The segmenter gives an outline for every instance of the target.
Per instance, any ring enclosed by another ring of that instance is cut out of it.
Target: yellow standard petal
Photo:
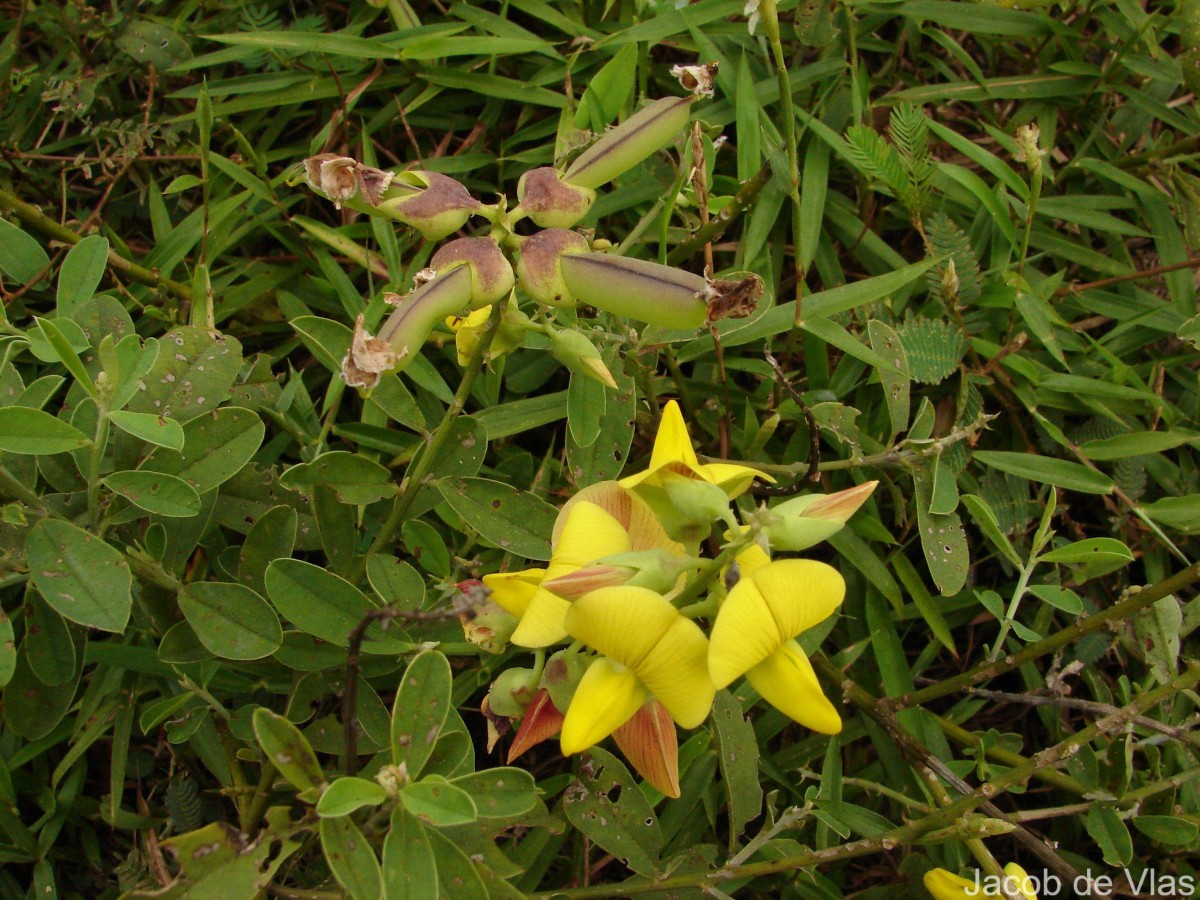
[[[647,690],[631,670],[605,657],[599,657],[585,672],[576,690],[562,726],[561,747],[565,756],[580,753],[602,740],[628,721],[648,699]]]
[[[574,505],[584,502],[593,503],[615,518],[628,532],[631,551],[663,549],[677,555],[684,555],[684,547],[668,536],[653,510],[644,500],[615,481],[605,481],[591,485],[578,492],[565,504],[555,525],[552,541],[557,544],[559,534],[569,512]]]
[[[518,617],[524,616],[531,601],[546,573],[546,569],[536,568],[517,572],[488,574],[483,576],[483,582],[491,591],[490,599],[506,611]]]
[[[680,617],[678,611],[660,595],[646,588],[619,586],[598,589],[582,597],[570,605],[565,624],[570,636],[627,667],[635,670]]]
[[[553,544],[553,554],[548,568],[554,569],[564,566],[579,568],[605,556],[626,552],[631,549],[629,533],[615,517],[596,504],[585,501],[569,505],[560,513],[560,517],[566,516]],[[554,578],[566,572],[556,572]]]
[[[967,900],[971,898],[981,896],[984,892],[981,885],[975,881],[969,880],[956,875],[944,869],[936,868],[926,873],[923,880],[926,888],[935,900]]]
[[[622,479],[620,483],[623,487],[632,488],[651,478],[662,468],[673,463],[701,478],[699,461],[694,450],[680,409],[676,401],[670,400],[664,408],[648,468],[642,472]]]
[[[836,734],[842,730],[842,723],[837,710],[824,694],[809,660],[797,643],[791,639],[774,653],[746,673],[747,680],[767,702],[800,724],[822,734]]]

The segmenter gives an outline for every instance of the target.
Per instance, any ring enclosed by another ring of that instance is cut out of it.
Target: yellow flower
[[[694,450],[680,409],[676,401],[672,400],[664,407],[660,424],[655,440],[649,467],[644,471],[621,480],[619,484],[629,489],[646,483],[659,485],[666,474],[674,472],[717,485],[732,499],[745,491],[756,476],[774,482],[771,476],[750,467],[728,463],[700,464]]]
[[[682,549],[668,538],[646,505],[613,482],[604,482],[586,489],[566,504],[559,514],[552,537],[552,557],[545,569],[531,569],[513,573],[485,575],[483,581],[492,591],[491,600],[521,620],[510,640],[518,646],[538,648],[556,643],[567,636],[564,621],[570,604],[568,600],[544,586],[548,583],[571,575],[604,557],[636,551],[662,549],[681,554]]]
[[[765,563],[765,554],[751,550],[739,555],[740,581],[730,590],[713,624],[708,659],[709,671],[716,689],[722,689],[743,674],[766,701],[796,721],[820,733],[831,734],[841,731],[841,720],[833,704],[824,696],[810,662],[794,638],[832,615],[844,598],[845,584],[839,572],[822,562],[794,559]]]
[[[754,468],[730,463],[701,464],[694,450],[679,406],[673,399],[664,407],[649,466],[646,470],[620,480],[621,486],[634,490],[653,507],[669,534],[688,540],[696,540],[704,536],[703,528],[728,515],[728,501],[744,492],[756,477],[774,481],[772,477]]]
[[[444,322],[455,334],[456,352],[459,365],[466,367],[486,330],[492,308],[489,304],[462,316],[450,316]],[[521,346],[529,323],[528,317],[520,311],[515,302],[506,303],[496,334],[489,348],[487,359],[493,359]]]
[[[995,883],[998,879],[980,874],[976,880],[967,879],[953,874],[944,869],[934,868],[924,875],[924,885],[935,900],[967,900],[980,896],[1000,896],[999,885]],[[1003,867],[1005,886],[1011,892],[1028,900],[1039,900],[1033,889],[1033,881],[1019,865],[1011,863]]]
[[[710,712],[715,692],[707,667],[708,642],[700,628],[659,594],[646,588],[623,586],[596,589],[570,605],[565,621],[568,634],[601,654],[586,671],[575,692],[563,724],[561,742],[564,755],[582,752],[623,726],[652,697],[658,700],[677,724],[687,729],[699,726]]]

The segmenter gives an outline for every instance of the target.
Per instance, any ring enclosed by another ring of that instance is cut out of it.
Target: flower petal
[[[546,572],[546,569],[536,568],[516,572],[488,574],[483,576],[483,583],[491,590],[490,599],[509,613],[519,617],[523,617]]]
[[[654,470],[670,462],[681,462],[693,469],[699,469],[699,462],[692,445],[680,407],[675,400],[671,400],[664,406],[651,458],[650,469]]]
[[[678,746],[675,728],[670,716],[663,705],[651,698],[634,715],[630,720],[613,732],[614,741],[635,770],[651,785],[666,796],[674,798],[681,797],[678,776]]]
[[[566,616],[566,628],[570,636],[627,667],[637,668],[660,640],[680,617],[678,611],[660,595],[646,588],[625,586],[596,589],[571,604]]]
[[[708,672],[708,640],[697,624],[677,613],[675,620],[644,659],[634,668],[638,676],[654,696],[660,701],[679,725],[685,728],[696,728],[708,717],[716,692]]]
[[[759,470],[749,467],[731,463],[711,463],[700,467],[705,478],[720,487],[726,494],[731,499],[745,492],[750,486],[753,480],[757,478],[770,482],[775,482],[775,478]]]
[[[1033,890],[1034,882],[1022,867],[1015,863],[1009,863],[1003,869],[1005,876],[1010,879],[1009,884],[1015,885],[1018,891],[1028,900],[1038,900],[1037,894]]]
[[[765,567],[771,563],[769,554],[757,544],[751,544],[737,554],[736,559],[740,577],[744,578]]]
[[[684,551],[682,546],[669,537],[652,509],[644,500],[614,481],[595,483],[576,493],[562,509],[565,514],[576,503],[589,502],[598,506],[615,518],[628,532],[631,550],[664,549],[681,556]],[[557,520],[553,540],[557,543],[559,526]]]
[[[842,602],[845,594],[845,583],[839,571],[824,563],[803,559],[789,559],[776,561],[749,576],[770,608],[783,639],[787,641],[828,618]]]
[[[741,578],[724,600],[713,624],[710,639],[708,661],[710,675],[717,689],[724,689],[734,680],[778,650],[787,638],[780,634],[776,620],[753,579],[751,576]]]
[[[550,568],[565,566],[579,568],[601,557],[628,551],[630,547],[629,534],[619,521],[595,503],[584,501],[564,507],[559,517],[565,519],[554,543]],[[553,577],[567,573],[563,570],[555,573]]]
[[[836,734],[842,730],[842,723],[836,709],[824,694],[809,660],[797,643],[790,639],[778,650],[746,673],[747,679],[765,700],[798,723],[822,734]]]
[[[533,746],[554,736],[560,732],[564,718],[551,701],[549,692],[545,689],[540,689],[535,695],[526,712],[508,753],[507,761],[508,765]]]
[[[981,885],[975,882],[953,874],[944,869],[936,868],[926,872],[923,880],[926,888],[935,900],[967,900],[967,898],[979,896],[983,893]]]
[[[580,753],[602,740],[630,719],[648,698],[647,691],[633,671],[605,657],[599,657],[588,669],[582,678],[563,722],[561,744],[563,755]]]
[[[538,586],[509,641],[518,646],[529,648],[542,648],[558,642],[568,635],[564,624],[570,605],[568,601]],[[552,576],[555,569],[551,568],[546,571]]]

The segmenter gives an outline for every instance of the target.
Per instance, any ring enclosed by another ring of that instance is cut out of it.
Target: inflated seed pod
[[[381,212],[416,229],[428,240],[440,240],[461,228],[470,216],[482,209],[482,204],[472,196],[460,182],[440,173],[418,170],[412,170],[395,175],[388,185],[376,207]]]
[[[603,361],[599,350],[580,332],[573,330],[560,330],[556,329],[550,332],[551,354],[567,367],[572,373],[593,379],[608,388],[615,389],[617,385],[611,373]]]
[[[561,271],[560,261],[565,255],[589,253],[588,240],[578,233],[561,228],[550,228],[521,239],[516,269],[517,278],[530,297],[545,305],[571,308],[575,306],[574,294],[567,287]]]
[[[619,125],[609,130],[572,162],[563,175],[563,180],[570,185],[594,190],[622,174],[659,150],[669,145],[680,133],[688,121],[690,106],[695,98],[690,96],[678,98],[662,98],[650,104]]]
[[[683,329],[700,327],[706,320],[708,282],[702,277],[676,268],[642,260],[592,252],[561,257],[559,267],[568,290],[579,302],[640,321],[669,328]]]
[[[472,281],[471,302],[474,309],[499,301],[508,295],[515,283],[515,277],[512,267],[495,240],[489,237],[464,237],[447,243],[436,252],[430,262],[430,268],[439,273],[444,273],[464,264],[470,271]]]
[[[534,223],[543,228],[570,228],[585,216],[597,196],[594,190],[564,182],[557,170],[552,167],[540,167],[524,173],[519,180],[517,192],[520,211],[526,214]]]

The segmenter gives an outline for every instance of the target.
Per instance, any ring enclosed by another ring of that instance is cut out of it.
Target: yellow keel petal
[[[648,698],[647,690],[632,671],[604,657],[599,657],[586,671],[579,683],[563,723],[561,737],[562,752],[566,755],[580,753],[602,740],[630,719]]]
[[[747,679],[765,700],[798,723],[822,734],[836,734],[842,730],[842,723],[836,709],[824,694],[809,660],[795,641],[788,641],[777,651],[761,663],[746,673]]]

